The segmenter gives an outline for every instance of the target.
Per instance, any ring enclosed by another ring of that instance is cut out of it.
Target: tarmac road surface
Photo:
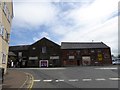
[[[81,66],[77,67],[70,67],[54,68],[24,68],[18,69],[22,71],[27,72],[32,74],[34,78],[34,83],[33,88],[113,88],[118,88],[118,82],[120,81],[120,77],[118,77],[118,67],[116,66],[85,66]]]

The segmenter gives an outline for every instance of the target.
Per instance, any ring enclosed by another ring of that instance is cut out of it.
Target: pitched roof
[[[28,47],[31,45],[21,45],[17,46],[10,46],[9,49],[10,51],[21,50],[28,50]]]
[[[42,41],[45,42],[46,42],[46,41],[54,44],[58,46],[59,47],[61,46],[56,43],[50,40],[45,37],[43,37],[43,38],[39,40],[32,44],[33,45],[34,45]]]
[[[102,42],[62,42],[61,45],[61,49],[78,49],[91,48],[109,48],[107,45]]]

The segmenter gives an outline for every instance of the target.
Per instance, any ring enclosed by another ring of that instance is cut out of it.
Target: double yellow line
[[[31,77],[31,81],[30,86],[29,84],[27,88],[29,89],[27,90],[31,90],[33,86],[34,82],[34,78],[32,74],[28,73],[26,74],[29,74]]]

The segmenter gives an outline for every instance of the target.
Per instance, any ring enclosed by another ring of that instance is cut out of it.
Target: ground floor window
[[[6,62],[6,55],[4,53],[2,56],[2,64],[5,64]]]

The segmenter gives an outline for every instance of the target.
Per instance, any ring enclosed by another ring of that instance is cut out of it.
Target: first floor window
[[[46,53],[46,47],[44,47],[46,46],[42,47],[42,53]]]
[[[7,14],[7,6],[5,1],[4,4],[4,13]]]
[[[1,35],[4,36],[4,26],[1,26]]]
[[[0,23],[0,35],[2,35],[3,37],[4,33],[4,25],[3,27],[2,23]]]
[[[19,52],[18,55],[20,57],[22,57],[22,52]]]

